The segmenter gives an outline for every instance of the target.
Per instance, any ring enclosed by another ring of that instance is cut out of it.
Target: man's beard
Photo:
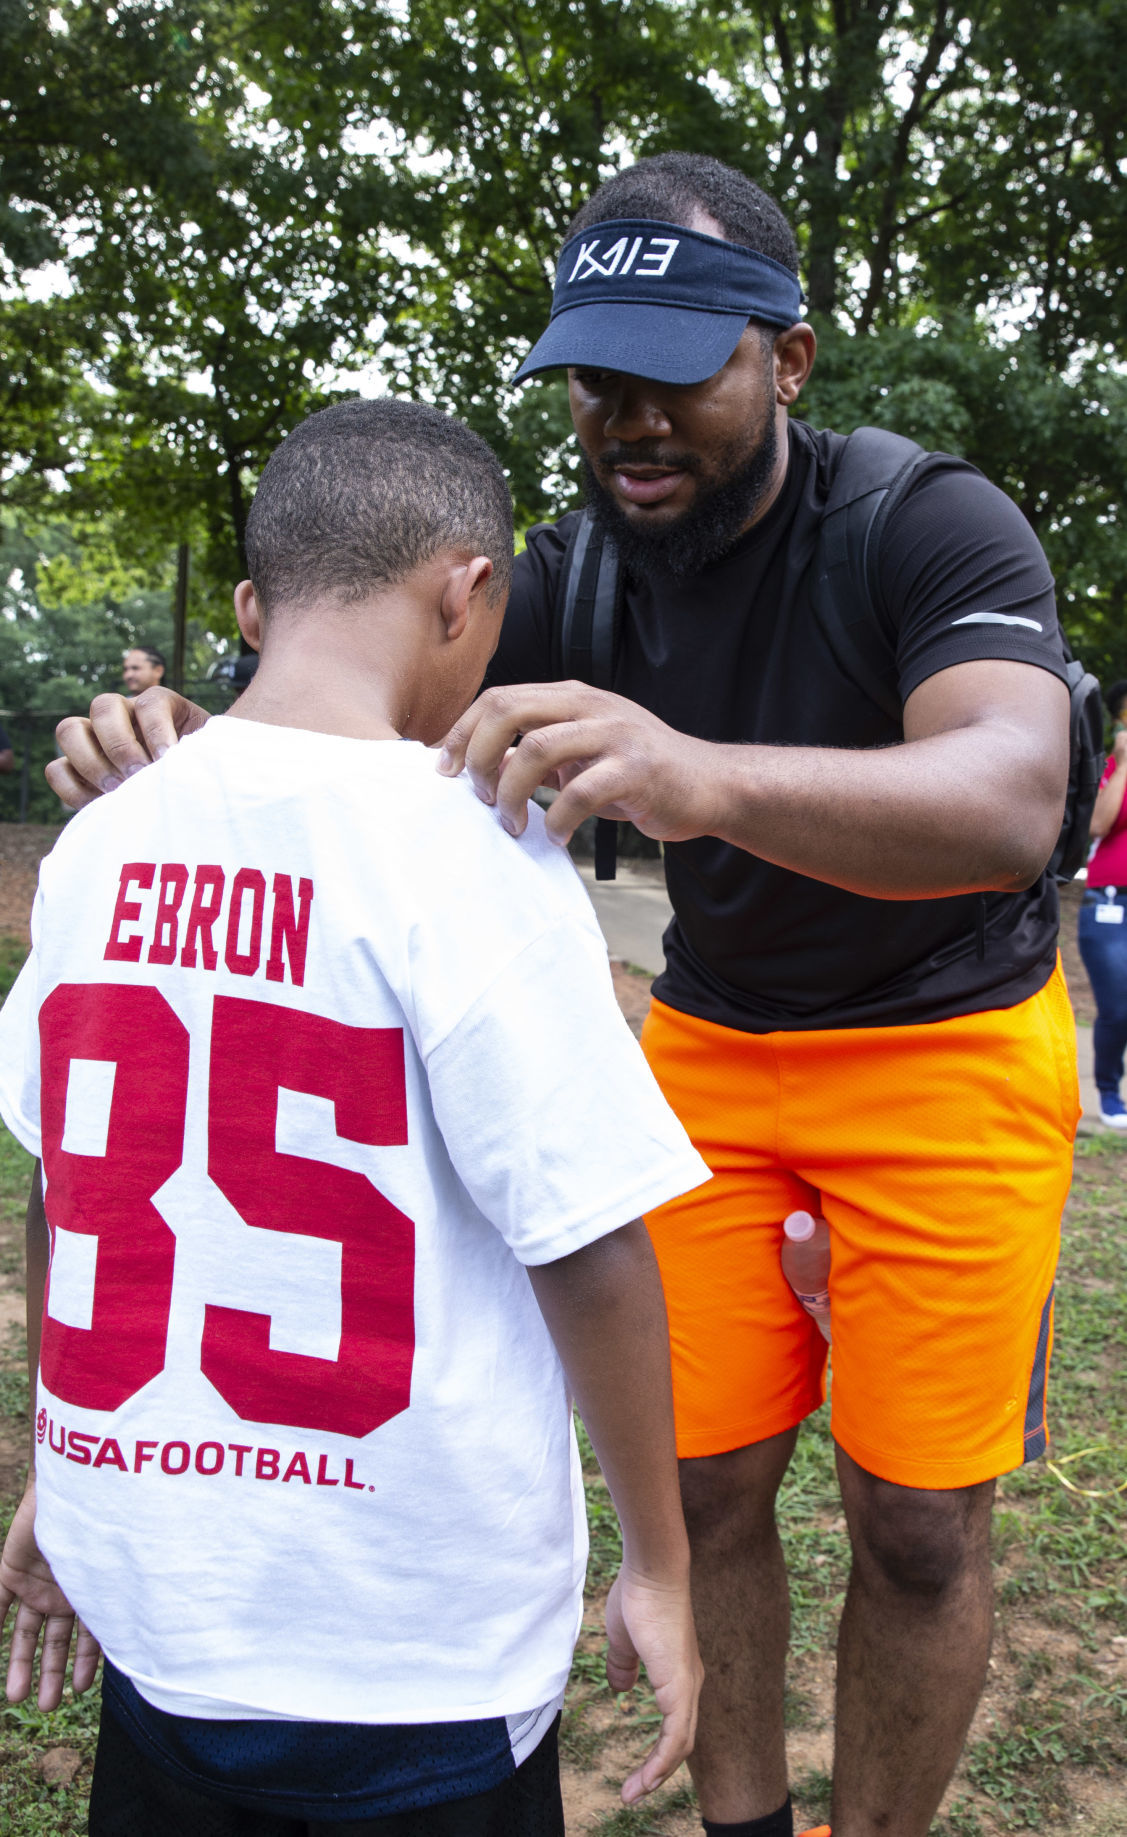
[[[613,538],[626,572],[647,577],[658,573],[682,579],[701,571],[726,553],[751,522],[773,480],[778,452],[778,436],[773,413],[767,419],[760,445],[725,477],[724,469],[736,459],[738,449],[728,448],[718,458],[719,483],[699,486],[693,505],[677,518],[649,523],[628,516],[606,487],[586,455],[582,453],[586,501],[598,531]],[[655,453],[647,457],[641,444],[630,455],[636,464],[673,464],[668,457]],[[699,463],[689,456],[678,456],[677,467],[700,477]],[[619,457],[626,463],[629,455],[624,451]]]

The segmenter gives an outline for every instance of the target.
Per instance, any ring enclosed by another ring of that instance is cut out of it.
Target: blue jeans
[[[1124,1055],[1127,1048],[1127,909],[1119,925],[1098,921],[1097,908],[1107,900],[1103,891],[1085,891],[1079,917],[1078,938],[1080,952],[1095,998],[1098,1012],[1093,1031],[1095,1084],[1101,1095],[1117,1096],[1124,1071]],[[1116,892],[1113,903],[1121,909],[1127,908],[1127,893]]]

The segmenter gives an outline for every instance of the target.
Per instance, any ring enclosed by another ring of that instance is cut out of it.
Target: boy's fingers
[[[12,1702],[22,1701],[30,1692],[34,1661],[43,1617],[21,1601],[12,1629],[6,1688],[7,1699]]]
[[[695,1693],[688,1687],[681,1695],[681,1700],[663,1718],[660,1736],[642,1765],[624,1783],[620,1794],[624,1803],[629,1806],[660,1787],[676,1770],[691,1752],[695,1736]]]
[[[637,1654],[628,1650],[616,1649],[612,1643],[608,1648],[606,1663],[606,1674],[609,1687],[613,1692],[620,1692],[632,1689],[639,1679],[639,1660]]]
[[[62,1698],[67,1663],[69,1655],[73,1625],[73,1615],[49,1616],[44,1624],[40,1665],[40,1678],[37,1703],[40,1710],[48,1711],[57,1708]]]
[[[100,1644],[81,1621],[76,1621],[77,1639],[72,1681],[74,1693],[80,1694],[90,1687],[95,1679],[101,1654]]]

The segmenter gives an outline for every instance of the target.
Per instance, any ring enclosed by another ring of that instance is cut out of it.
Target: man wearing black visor
[[[558,629],[575,515],[529,533],[490,677],[491,687],[448,739],[449,770],[465,765],[514,831],[538,782],[561,784],[548,824],[561,839],[591,812],[627,818],[663,842],[674,915],[643,1041],[666,1094],[714,1171],[713,1181],[650,1219],[670,1308],[685,1506],[694,1548],[694,1593],[706,1678],[693,1772],[707,1829],[743,1837],[791,1837],[782,1716],[788,1590],[773,1505],[801,1420],[824,1396],[825,1343],[786,1285],[778,1265],[784,1217],[803,1208],[830,1221],[834,1433],[854,1562],[839,1640],[833,1837],[924,1837],[955,1764],[985,1676],[991,1621],[988,1533],[994,1477],[1042,1451],[1053,1273],[1077,1111],[1070,1011],[1056,965],[1056,889],[1042,871],[1056,841],[1067,772],[1069,706],[1049,568],[1019,510],[977,472],[940,456],[919,462],[885,518],[872,575],[881,605],[861,608],[848,586],[817,606],[823,518],[852,443],[789,418],[814,361],[815,335],[802,320],[794,236],[773,201],[717,161],[666,154],[617,175],[580,211],[561,253],[550,323],[518,375],[566,365],[594,539],[612,538],[625,584],[610,692],[561,682]],[[828,621],[882,620],[893,706],[878,705]]]
[[[832,1837],[924,1837],[954,1768],[985,1676],[991,1621],[989,1523],[995,1477],[1043,1451],[1054,1268],[1078,1110],[1071,1012],[1056,963],[1057,899],[1045,867],[1057,838],[1068,768],[1069,698],[1048,565],[1019,510],[968,465],[904,448],[887,493],[888,438],[816,432],[790,415],[811,370],[816,340],[802,319],[796,244],[782,213],[755,185],[711,159],[674,153],[643,161],[606,183],[572,223],[557,274],[551,321],[518,375],[566,367],[590,510],[529,533],[486,692],[448,737],[440,770],[469,773],[514,833],[538,784],[559,788],[547,824],[561,843],[588,814],[627,819],[663,842],[673,917],[643,1045],[714,1179],[650,1218],[670,1311],[684,1498],[694,1549],[694,1598],[707,1676],[693,1770],[706,1830],[738,1837],[792,1837],[782,1719],[788,1583],[773,1508],[802,1421],[825,1396],[826,1344],[779,1269],[784,1217],[801,1209],[828,1220],[832,1253],[833,1431],[853,1561],[838,1650]],[[617,554],[621,616],[605,689],[585,680],[560,632],[574,598],[576,553]],[[71,763],[51,770],[68,802],[145,757],[120,703],[87,726],[60,735]],[[150,744],[166,744],[198,717],[169,697],[142,721]],[[852,539],[826,540],[843,503],[868,532],[860,576]],[[881,512],[851,496],[875,452]]]

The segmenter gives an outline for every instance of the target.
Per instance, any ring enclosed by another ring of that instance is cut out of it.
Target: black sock
[[[776,1812],[760,1818],[734,1823],[719,1823],[705,1819],[701,1820],[707,1837],[794,1837],[793,1813],[792,1802],[789,1795],[784,1804]]]

